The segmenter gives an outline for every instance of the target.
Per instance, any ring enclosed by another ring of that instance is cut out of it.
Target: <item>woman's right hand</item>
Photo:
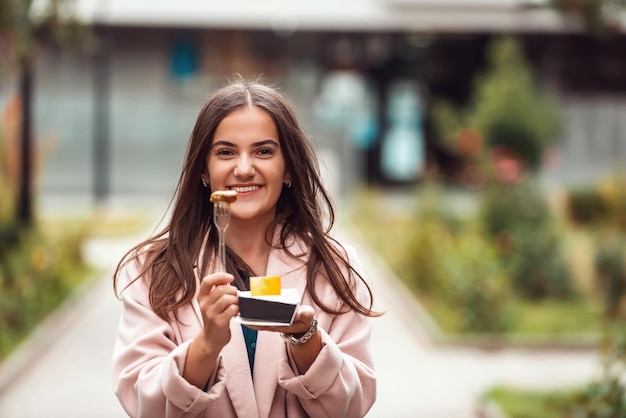
[[[202,315],[203,323],[203,329],[194,339],[190,345],[187,355],[183,372],[183,377],[192,384],[203,390],[206,388],[210,373],[214,368],[222,348],[230,341],[231,335],[229,326],[231,318],[239,313],[237,290],[231,283],[234,279],[231,274],[223,273],[214,273],[204,277],[201,282],[197,298]]]
[[[229,325],[232,318],[239,313],[237,289],[231,285],[234,278],[231,274],[219,272],[207,275],[201,280],[198,296],[198,301],[202,315],[203,321],[203,326],[202,337],[205,343],[214,349],[220,350],[229,342],[231,337]]]

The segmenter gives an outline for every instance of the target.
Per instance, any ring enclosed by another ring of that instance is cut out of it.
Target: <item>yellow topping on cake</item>
[[[250,286],[251,296],[260,296],[281,295],[281,280],[280,276],[261,276],[259,277],[250,277]]]
[[[210,201],[213,203],[223,202],[230,203],[234,202],[237,198],[237,192],[233,190],[229,190],[225,191],[216,191],[212,193],[211,192]]]

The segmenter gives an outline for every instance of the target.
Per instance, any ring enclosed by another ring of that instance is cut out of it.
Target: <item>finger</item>
[[[249,326],[249,328],[259,331],[265,331],[278,332],[290,334],[293,333],[302,333],[307,331],[312,324],[315,313],[314,309],[310,306],[306,305],[301,305],[296,312],[293,322],[288,326]]]
[[[229,326],[230,320],[234,317],[239,313],[239,309],[238,305],[234,304],[229,304],[220,312],[216,312],[207,318],[207,322],[209,322],[204,324],[211,326],[210,324],[219,328],[225,328]]]
[[[200,287],[200,293],[208,293],[216,286],[230,284],[234,280],[234,276],[232,274],[219,272],[207,275],[201,280]]]
[[[306,324],[310,324],[315,314],[313,307],[306,305],[300,305],[298,308],[294,317],[294,322],[301,322]]]
[[[212,294],[211,296],[203,299],[200,304],[200,307],[204,315],[209,320],[216,317],[220,315],[226,311],[232,306],[234,306],[233,310],[238,314],[238,299],[236,295],[224,294],[218,298],[214,298]]]

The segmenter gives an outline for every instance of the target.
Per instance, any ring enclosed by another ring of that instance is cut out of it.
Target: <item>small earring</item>
[[[209,186],[204,178],[201,178],[202,183],[205,188],[209,187]]]
[[[287,188],[291,188],[292,186],[292,181],[290,180],[288,180],[285,184]]]

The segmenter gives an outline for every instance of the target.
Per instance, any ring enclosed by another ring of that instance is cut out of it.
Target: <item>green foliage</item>
[[[530,168],[535,169],[540,166],[544,147],[531,128],[525,121],[520,120],[516,117],[500,118],[493,121],[485,128],[485,134],[487,146],[492,147],[496,147],[501,146],[514,151],[515,155]]]
[[[600,36],[605,36],[611,33],[617,33],[624,26],[619,17],[626,7],[626,0],[550,0],[550,5],[566,16],[570,18],[578,19],[582,24],[586,30],[595,35]]]
[[[563,298],[575,295],[571,272],[568,267],[562,247],[561,237],[554,229],[547,227],[539,227],[534,229],[518,228],[514,229],[511,235],[512,245],[511,252],[504,260],[507,269],[510,273],[514,285],[519,294],[537,300],[549,297]]]
[[[61,234],[34,228],[25,228],[14,218],[14,197],[9,192],[2,179],[2,168],[0,165],[0,359],[7,355],[37,324],[45,315],[51,311],[71,292],[74,287],[87,273],[87,268],[84,263],[81,251],[84,235],[81,231],[68,228]]]
[[[560,122],[555,103],[539,88],[534,78],[530,67],[518,42],[513,37],[504,37],[494,41],[487,52],[490,71],[478,78],[476,83],[472,109],[468,121],[484,135],[488,146],[504,145],[517,152],[519,156],[524,158],[529,168],[538,168],[542,150],[551,144],[560,128]]]
[[[80,232],[66,233],[61,236],[45,235],[33,230],[20,230],[9,224],[3,224],[0,229],[0,359],[8,354],[13,347],[30,332],[37,323],[60,303],[84,277],[88,273],[81,254],[83,238]]]
[[[610,211],[609,204],[597,188],[593,187],[587,187],[585,188],[576,188],[569,191],[567,197],[567,213],[569,220],[578,225],[596,225],[607,219]]]
[[[621,378],[626,370],[626,341],[622,335],[620,338],[606,337],[602,343],[603,363],[603,375],[598,379],[578,389],[566,391],[538,392],[531,392],[509,388],[495,388],[488,392],[485,397],[494,400],[498,403],[509,418],[528,418],[532,417],[553,418],[621,418],[626,416],[626,388]]]
[[[603,356],[603,376],[598,380],[591,383],[575,394],[571,409],[574,416],[578,418],[610,418],[626,416],[626,387],[622,378],[626,370],[626,335],[622,334],[618,336],[606,336],[602,343],[601,348]]]
[[[482,236],[473,231],[464,231],[454,237],[454,244],[450,251],[446,252],[446,280],[448,288],[447,294],[452,305],[459,313],[461,331],[472,332],[498,332],[507,330],[512,318],[508,303],[510,299],[509,285],[507,277],[501,268],[494,250]]]
[[[582,418],[616,418],[626,416],[626,390],[619,377],[614,376],[601,381],[591,383],[580,392],[574,399],[576,406],[572,407],[574,416]]]
[[[570,418],[570,416],[563,414],[571,404],[572,395],[571,391],[542,392],[538,391],[529,391],[517,390],[513,388],[498,387],[493,389],[486,394],[485,398],[495,401],[501,408],[508,418]]]
[[[510,308],[513,313],[515,320],[514,326],[517,333],[522,340],[524,336],[541,335],[554,335],[558,340],[559,335],[565,336],[572,335],[590,335],[601,332],[604,327],[602,319],[598,314],[600,310],[598,301],[581,297],[577,298],[559,299],[554,298],[537,301],[526,298],[515,298],[512,302]]]
[[[443,145],[449,149],[454,149],[461,131],[468,128],[477,130],[483,139],[484,151],[496,146],[505,146],[524,162],[526,167],[532,170],[539,168],[543,150],[554,142],[561,127],[561,123],[556,104],[538,85],[534,78],[532,68],[525,58],[519,42],[514,37],[500,37],[493,40],[488,48],[487,71],[476,78],[470,105],[464,109],[456,109],[448,103],[436,100],[433,106],[433,117],[436,128]]]
[[[626,231],[626,176],[621,173],[615,173],[610,176],[594,184],[588,186],[572,188],[567,192],[567,204],[566,208],[570,220],[573,222],[583,226],[596,227],[604,227],[606,226]]]
[[[37,52],[38,37],[44,34],[46,43],[54,42],[59,45],[64,46],[71,44],[86,46],[92,42],[91,34],[87,27],[77,19],[75,1],[71,0],[48,0],[44,2],[29,0],[15,0],[11,1],[3,0],[0,4],[0,34],[7,33],[13,44],[12,50],[17,60],[31,60]]]
[[[508,282],[500,267],[495,251],[476,228],[462,224],[460,220],[448,213],[436,186],[429,185],[418,193],[419,206],[415,216],[414,228],[407,232],[408,238],[402,270],[409,272],[409,284],[422,293],[434,295],[446,301],[459,319],[458,323],[462,331],[475,332],[498,332],[506,329],[510,318],[507,313],[508,289]]]
[[[494,237],[498,237],[517,228],[533,228],[540,225],[546,225],[550,220],[550,213],[546,197],[536,181],[530,177],[517,184],[503,184],[495,181],[490,183],[480,197],[480,218],[485,227],[488,234]]]
[[[622,173],[614,173],[613,175],[598,184],[598,188],[608,207],[608,215],[605,220],[604,224],[606,224],[626,232],[626,176]]]
[[[561,297],[573,295],[573,280],[562,247],[561,236],[556,229],[556,224],[552,218],[546,198],[536,181],[531,177],[518,184],[504,184],[493,181],[482,195],[480,217],[486,231],[494,240],[501,253],[502,261],[518,293],[530,298],[539,299],[547,297]]]
[[[599,280],[599,284],[605,295],[605,313],[608,318],[617,318],[620,313],[620,308],[626,294],[626,238],[623,234],[617,233],[609,233],[598,237],[596,241],[594,259],[594,264]]]
[[[407,231],[407,242],[400,268],[409,273],[409,284],[414,288],[426,292],[441,292],[445,287],[446,279],[446,255],[453,245],[453,240],[442,203],[438,188],[429,184],[425,189],[417,193],[418,208],[414,216],[413,228]]]
[[[578,264],[580,247],[571,244],[581,234],[590,239],[583,249],[589,256],[586,270],[593,275],[593,251],[604,249],[604,244],[594,241],[588,230],[571,230],[554,218],[538,184],[529,180],[513,185],[493,184],[469,204],[463,200],[462,206],[456,206],[457,198],[450,199],[450,191],[437,184],[427,184],[416,190],[413,197],[402,195],[399,199],[373,188],[359,194],[349,218],[361,234],[361,238],[384,258],[400,278],[405,281],[442,328],[449,333],[496,332],[507,334],[507,338],[530,338],[534,335],[598,334],[608,327],[615,328],[612,332],[624,332],[623,324],[602,315],[603,305],[600,293],[587,286],[578,286],[573,276],[573,266]],[[626,251],[626,243],[613,242],[611,251]],[[620,292],[607,288],[606,296],[614,297]]]

